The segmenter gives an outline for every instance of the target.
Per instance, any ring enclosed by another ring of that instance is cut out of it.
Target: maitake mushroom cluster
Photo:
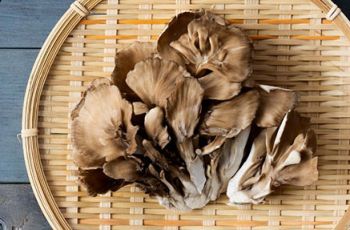
[[[257,84],[249,78],[252,71],[251,59],[252,51],[252,44],[242,30],[229,24],[222,18],[207,11],[181,13],[173,18],[158,40],[156,48],[152,43],[143,43],[137,42],[125,49],[119,51],[116,56],[116,66],[112,76],[112,82],[108,79],[100,79],[93,81],[72,113],[72,128],[73,160],[79,168],[79,180],[86,188],[91,196],[117,190],[126,185],[133,183],[147,193],[157,198],[161,204],[168,208],[183,210],[201,208],[210,201],[214,201],[225,191],[231,203],[258,203],[278,187],[284,184],[301,186],[308,185],[317,180],[317,157],[313,157],[316,145],[315,133],[310,129],[309,120],[299,115],[294,109],[296,102],[296,94],[292,91],[271,86]]]

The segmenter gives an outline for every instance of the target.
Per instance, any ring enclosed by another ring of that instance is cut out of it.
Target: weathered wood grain
[[[8,228],[0,228],[1,229],[5,229],[12,230],[10,229],[33,230],[42,230],[51,229],[41,211],[38,205],[31,188],[28,184],[17,184],[8,185],[0,184],[0,218],[4,224]]]
[[[0,0],[0,48],[7,47],[5,48],[14,47],[18,48],[21,47],[31,47],[40,48],[52,28],[74,0],[32,0],[28,1],[22,0]]]
[[[0,49],[0,123],[0,158],[0,183],[9,182],[28,182],[23,157],[23,153],[21,145],[15,135],[21,131],[21,122],[23,99],[26,85],[33,64],[39,50],[9,49]]]

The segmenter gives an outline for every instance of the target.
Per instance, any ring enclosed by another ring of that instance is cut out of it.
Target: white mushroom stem
[[[229,181],[236,173],[239,169],[244,155],[244,151],[247,143],[251,128],[250,126],[244,130],[237,136],[234,138],[227,140],[222,149],[221,155],[220,159],[218,163],[218,170],[217,174],[219,175],[220,180],[222,184],[221,192],[226,191],[227,186]]]
[[[251,200],[250,194],[243,190],[242,184],[248,179],[255,176],[260,166],[262,165],[264,157],[266,156],[265,137],[266,132],[262,131],[259,135],[255,140],[252,145],[251,150],[247,159],[238,171],[230,181],[229,181],[226,193],[231,203],[253,203],[252,198]]]
[[[196,187],[198,192],[201,193],[205,184],[206,180],[205,174],[204,163],[201,157],[200,156],[196,156],[194,152],[192,141],[191,139],[187,139],[183,142],[178,144],[181,156],[184,161],[186,165],[186,167],[190,175],[191,180]]]

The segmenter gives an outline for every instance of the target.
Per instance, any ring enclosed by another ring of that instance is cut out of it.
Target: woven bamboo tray
[[[345,212],[348,207],[350,199],[350,44],[350,23],[335,5],[329,0],[110,0],[82,0],[74,2],[49,35],[35,63],[29,80],[24,102],[22,140],[27,169],[34,192],[43,212],[54,229],[195,229],[332,229],[338,224],[338,229],[344,229],[350,214]],[[70,126],[69,113],[91,80],[101,77],[109,77],[114,67],[115,51],[135,41],[155,41],[171,17],[181,11],[200,8],[211,9],[246,30],[254,41],[255,48],[254,61],[254,78],[260,82],[289,88],[298,91],[300,95],[298,111],[311,118],[318,137],[318,149],[320,177],[318,182],[311,186],[303,187],[283,187],[268,198],[265,204],[257,205],[227,206],[225,196],[201,210],[184,213],[163,209],[157,202],[130,185],[117,192],[90,198],[76,182],[76,168],[71,159]]]

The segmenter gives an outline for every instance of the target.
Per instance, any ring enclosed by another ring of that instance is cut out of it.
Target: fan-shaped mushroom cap
[[[231,82],[227,80],[227,79],[212,72],[212,73],[198,79],[200,84],[204,90],[204,97],[208,99],[219,100],[227,100],[232,98],[240,93],[241,88],[241,84],[239,83]]]
[[[295,105],[297,100],[296,93],[290,90],[266,85],[258,85],[259,92],[260,96],[260,102],[256,117],[256,124],[260,127],[270,127],[277,126],[282,120],[285,115],[289,110],[293,109]]]
[[[190,22],[194,19],[200,17],[205,12],[201,11],[195,12],[185,12],[178,14],[172,18],[168,25],[162,33],[158,39],[157,45],[157,49],[160,55],[165,59],[174,61],[184,66],[185,64],[183,59],[177,52],[177,51],[170,46],[170,43],[178,39],[182,34],[187,33],[187,27]]]
[[[142,168],[140,164],[136,159],[132,158],[118,157],[120,158],[115,159],[104,164],[103,169],[103,173],[112,178],[117,180],[122,179],[128,182],[134,182],[138,179],[139,179],[141,175],[140,170],[141,172]]]
[[[155,105],[162,107],[164,107],[167,99],[173,92],[178,84],[180,84],[184,79],[184,77],[190,77],[189,73],[185,69],[174,62],[170,61],[163,60],[158,58],[150,58],[144,61],[143,61],[136,64],[134,70],[128,73],[126,81],[128,85],[141,99],[147,106],[152,107]]]
[[[132,111],[132,106],[125,100],[123,100],[117,87],[111,84],[108,79],[99,79],[92,82],[91,85],[84,94],[84,96],[71,114],[72,120],[72,131],[73,159],[79,167],[101,167],[105,162],[127,154],[131,154],[135,152],[137,146],[135,138],[138,127],[132,125],[131,121]]]
[[[203,97],[203,90],[198,82],[198,80],[194,78],[184,78],[184,80],[177,85],[171,95],[167,98],[166,112],[166,116],[168,121],[175,133],[178,142],[183,142],[185,138],[189,138],[193,136],[194,130],[199,120],[199,116],[201,109],[201,104]]]
[[[225,78],[231,82],[241,82],[249,76],[252,70],[251,67],[251,58],[252,46],[250,41],[246,35],[237,27],[230,25],[222,18],[207,11],[206,10],[202,16],[194,19],[187,25],[187,33],[182,34],[178,39],[170,43],[170,46],[175,49],[184,60],[178,63],[185,63],[192,74],[200,76],[203,71],[209,70]],[[171,60],[177,61],[179,58],[175,58]],[[169,33],[172,28],[169,28]]]
[[[111,190],[111,191],[115,191],[124,186],[129,184],[122,179],[118,180],[109,177],[104,174],[102,169],[91,169],[89,170],[79,170],[79,180],[80,184],[86,188],[90,196],[95,196],[98,194],[103,194]]]
[[[116,53],[115,62],[115,67],[112,76],[113,83],[116,85],[124,96],[129,99],[133,99],[137,98],[135,94],[128,86],[125,81],[128,73],[129,72],[134,69],[135,64],[146,59],[151,57],[155,55],[156,51],[155,44],[148,42],[135,42],[128,47],[120,50]]]
[[[228,101],[222,102],[210,108],[205,116],[200,128],[200,133],[204,135],[215,136],[223,136],[228,138],[236,136],[240,131],[248,127],[252,122],[255,117],[255,114],[258,107],[259,97],[257,90],[251,90]]]
[[[164,124],[164,114],[163,110],[159,107],[154,107],[147,113],[144,120],[144,124],[147,135],[152,138],[152,140],[162,148],[163,148],[169,143],[170,139],[170,137],[167,130],[167,126],[165,125]]]

